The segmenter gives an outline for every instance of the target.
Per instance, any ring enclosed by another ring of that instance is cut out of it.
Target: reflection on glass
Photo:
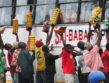
[[[26,7],[17,7],[16,10],[16,15],[18,19],[20,25],[21,24],[25,24],[26,22],[26,15],[29,10],[29,6],[24,6]]]
[[[50,21],[52,19],[52,15],[55,7],[55,5],[46,5],[42,6],[37,6],[36,9],[36,14],[35,23],[38,24],[43,24],[44,20],[48,18],[47,16],[50,16]]]
[[[69,4],[61,5],[60,7],[63,13],[64,19],[64,23],[67,23],[76,22],[77,18],[77,13],[78,7],[78,3],[73,3],[75,4]]]
[[[95,2],[90,2],[86,3],[82,3],[81,10],[80,18],[80,22],[88,22],[88,21],[92,14],[93,10],[97,7],[97,3]]]
[[[27,5],[27,0],[22,0],[24,1],[20,0],[17,0],[17,5]]]
[[[37,4],[44,4],[51,3],[55,3],[57,1],[55,0],[37,0]]]
[[[0,0],[0,6],[11,6],[12,4],[12,0]]]
[[[8,8],[0,8],[0,13],[1,11],[0,16],[0,25],[10,25],[11,23],[11,16],[12,8],[10,7]]]
[[[109,1],[107,1],[106,4],[105,14],[105,18],[109,18]]]
[[[84,1],[98,1],[96,0],[81,0]]]
[[[69,2],[78,2],[80,0],[59,0],[60,3]]]

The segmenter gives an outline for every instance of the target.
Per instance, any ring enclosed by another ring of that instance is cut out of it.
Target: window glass
[[[20,25],[21,24],[26,24],[26,15],[29,10],[29,6],[25,6],[23,7],[17,7],[16,10],[16,15],[18,19]]]
[[[12,6],[12,0],[0,0],[0,6]]]
[[[81,0],[84,1],[100,1],[98,0]]]
[[[69,2],[78,2],[80,0],[59,0],[60,3]]]
[[[106,7],[105,12],[105,18],[109,18],[109,1],[106,2],[106,6],[105,9]]]
[[[0,8],[0,25],[11,25],[11,16],[12,8],[10,7],[6,8]]]
[[[27,5],[27,1],[29,0],[22,0],[24,1],[20,0],[17,0],[17,5]]]
[[[42,23],[46,20],[44,19],[47,18],[47,16],[50,16],[50,21],[52,19],[52,15],[55,7],[55,5],[46,5],[42,6],[37,6],[36,9],[36,14],[35,23],[38,24],[44,24]]]
[[[55,0],[37,0],[37,4],[44,4],[51,3],[55,3],[57,1]]]
[[[98,6],[97,3],[98,2],[88,2],[86,3],[82,3],[81,8],[80,21],[81,22],[88,22],[89,18],[91,17],[92,13],[97,6]]]
[[[61,9],[63,13],[64,19],[64,23],[67,23],[76,22],[77,18],[77,13],[78,7],[78,3],[74,3],[72,4],[64,4],[60,6]]]

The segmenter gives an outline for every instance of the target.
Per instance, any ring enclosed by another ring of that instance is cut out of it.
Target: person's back
[[[37,67],[36,71],[42,71],[46,69],[45,57],[44,54],[43,49],[42,51],[43,46],[39,47],[38,47],[35,52],[36,52],[37,63]]]
[[[43,46],[44,56],[45,54],[46,66],[46,71],[45,69],[46,75],[46,83],[54,83],[54,76],[56,72],[55,65],[55,60],[59,58],[59,55],[54,55],[49,52],[49,48],[47,46]]]
[[[27,67],[27,71],[29,68],[31,71],[32,74],[34,70],[33,69],[33,64],[32,64],[34,60],[34,56],[33,59],[27,50],[22,50],[19,54],[19,64],[21,68],[22,69]],[[31,58],[30,59],[30,57],[31,57]],[[22,72],[23,72],[23,71],[22,70]]]
[[[31,54],[30,55],[29,51],[25,50],[26,46],[27,45],[23,42],[20,42],[19,45],[20,49],[21,47],[21,52],[19,53],[18,60],[18,65],[20,66],[21,70],[21,72],[19,72],[19,83],[28,83],[26,82],[30,83],[34,83],[33,80],[34,82],[33,73],[34,75],[33,62],[35,58],[34,54],[35,56],[35,52],[33,51],[32,57]]]

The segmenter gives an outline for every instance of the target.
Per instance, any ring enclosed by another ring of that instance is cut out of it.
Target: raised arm
[[[64,47],[65,47],[66,43],[64,39],[62,32],[61,34],[58,34],[61,36]]]
[[[4,44],[0,33],[0,47],[3,49]]]
[[[101,28],[99,26],[98,31],[98,39],[96,43],[96,46],[97,44],[99,48],[100,47],[102,36],[101,32]],[[101,27],[101,24],[100,25]]]
[[[89,22],[89,26],[88,35],[87,41],[90,42],[90,38],[92,33],[91,30],[91,24]]]
[[[47,33],[46,44],[48,46],[49,46],[51,39],[53,32],[54,26],[52,26],[50,34]]]
[[[17,33],[16,36],[16,41],[19,42],[19,38]]]

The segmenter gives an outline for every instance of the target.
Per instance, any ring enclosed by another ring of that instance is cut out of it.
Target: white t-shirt
[[[89,73],[90,72],[90,68],[87,66],[86,65],[84,61],[84,58],[88,52],[88,50],[85,50],[80,52],[84,54],[82,56],[81,54],[78,58],[78,64],[79,64],[81,68],[81,72],[84,73]]]

